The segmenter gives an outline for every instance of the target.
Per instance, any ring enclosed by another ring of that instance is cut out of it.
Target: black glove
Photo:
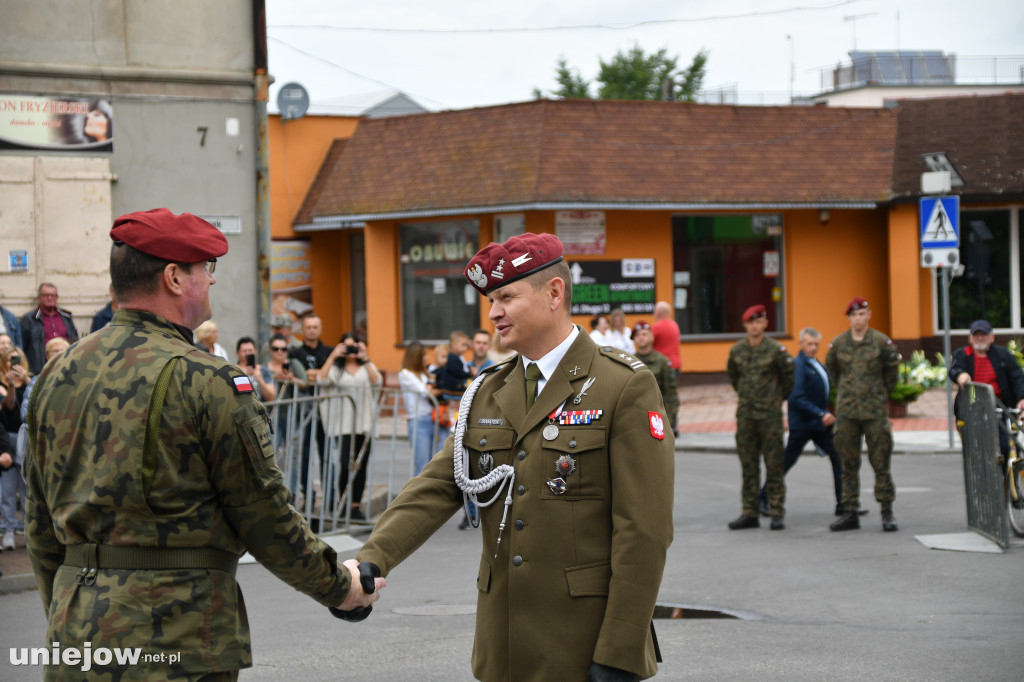
[[[637,682],[638,678],[638,674],[592,662],[586,677],[587,682]]]
[[[375,578],[382,576],[379,567],[370,562],[364,561],[359,563],[360,584],[365,594],[372,594],[375,590]],[[328,607],[331,614],[337,618],[350,622],[360,622],[366,619],[372,611],[372,606],[360,607],[347,611],[338,609],[334,607]]]

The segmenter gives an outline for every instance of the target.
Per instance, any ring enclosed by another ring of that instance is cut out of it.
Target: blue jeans
[[[438,441],[433,441],[434,429],[434,424],[429,414],[417,418],[408,420],[408,425],[414,458],[414,475],[419,475],[436,452],[441,449],[441,446],[450,433],[450,429],[438,428]]]

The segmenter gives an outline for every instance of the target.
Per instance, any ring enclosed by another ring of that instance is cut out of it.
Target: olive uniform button
[[[526,456],[526,452],[522,450],[520,450],[517,454],[517,458],[520,460],[524,460]]]
[[[517,567],[522,565],[523,561],[522,557],[519,555],[517,555],[513,557],[513,562],[514,566],[518,566]]]
[[[516,520],[515,523],[515,527],[518,531],[523,529],[525,524],[522,520]]]
[[[486,446],[487,442],[487,439],[485,438],[481,438],[479,442],[480,446],[482,447]]]
[[[519,495],[523,495],[525,492],[525,488],[523,485],[519,485],[517,489],[517,491]]]
[[[569,442],[569,447],[574,448],[577,446],[577,441],[574,439]]]

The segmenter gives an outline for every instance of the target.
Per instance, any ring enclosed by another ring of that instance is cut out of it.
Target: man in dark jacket
[[[816,357],[821,341],[821,335],[816,329],[809,327],[802,330],[799,336],[800,350],[795,360],[794,387],[788,398],[788,419],[789,435],[784,454],[783,468],[785,474],[795,465],[808,441],[812,441],[830,459],[833,471],[836,502],[835,516],[842,515],[842,467],[833,440],[833,426],[837,419],[829,410],[830,379],[826,369]],[[770,515],[765,485],[760,492],[760,509],[762,517]]]
[[[58,294],[56,286],[50,283],[42,283],[38,289],[38,307],[23,316],[20,320],[23,345],[30,371],[34,374],[38,374],[45,363],[45,345],[51,338],[62,337],[72,344],[78,340],[79,336],[70,312],[57,307]]]
[[[992,386],[997,399],[1008,406],[1024,409],[1024,373],[1016,359],[1006,348],[995,345],[993,329],[987,320],[976,320],[970,324],[970,344],[954,352],[948,375],[951,381],[963,389],[969,382],[986,383]],[[1000,429],[1000,448],[1004,455],[1009,451],[1008,435]],[[959,417],[958,403],[955,403],[957,413]]]

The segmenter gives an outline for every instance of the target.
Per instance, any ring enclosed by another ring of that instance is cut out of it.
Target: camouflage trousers
[[[861,454],[861,437],[866,440],[869,461],[875,473],[874,494],[883,511],[891,511],[895,495],[895,488],[890,469],[890,463],[893,450],[893,439],[891,425],[887,417],[867,420],[860,420],[839,417],[835,429],[835,445],[840,457],[842,468],[842,503],[845,511],[859,509]]]
[[[743,515],[756,518],[758,514],[758,499],[760,487],[760,459],[763,454],[766,472],[766,490],[772,516],[784,516],[785,497],[783,427],[781,410],[778,415],[757,419],[738,416],[736,436],[737,449],[741,465],[742,479],[741,497]]]

